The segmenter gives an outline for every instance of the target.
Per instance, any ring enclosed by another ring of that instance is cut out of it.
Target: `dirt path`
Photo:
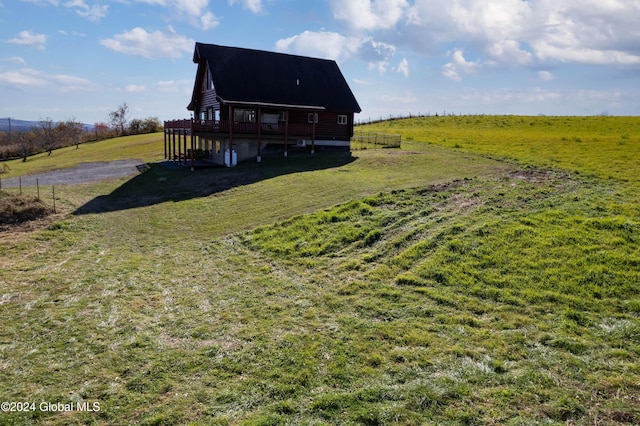
[[[22,176],[22,186],[36,186],[36,178],[39,185],[52,185],[75,184],[85,183],[114,178],[124,177],[137,174],[140,170],[138,167],[144,166],[144,162],[137,160],[118,160],[109,162],[96,162],[82,163],[75,167],[67,169],[56,170],[48,172]],[[19,177],[7,178],[1,177],[2,188],[10,188],[19,186]]]

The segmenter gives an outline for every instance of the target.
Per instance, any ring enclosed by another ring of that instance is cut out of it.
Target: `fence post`
[[[37,199],[40,200],[39,182],[39,178],[36,178],[37,195]]]
[[[55,195],[55,187],[56,186],[52,185],[52,193],[53,205],[53,209],[54,215],[56,212]]]
[[[19,176],[19,195],[22,195],[22,189],[21,176]]]

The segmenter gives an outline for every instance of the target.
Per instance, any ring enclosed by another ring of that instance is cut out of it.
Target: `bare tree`
[[[109,127],[106,123],[100,122],[94,123],[95,140],[99,140],[104,139],[111,136],[112,135],[111,131]]]
[[[56,127],[56,131],[61,141],[62,145],[66,146],[70,145],[75,144],[77,149],[79,148],[80,138],[83,132],[84,128],[83,124],[72,118],[58,124]]]
[[[55,146],[56,142],[56,136],[54,130],[54,124],[52,118],[48,118],[44,119],[41,119],[37,127],[37,132],[40,139],[40,144],[43,150],[48,152],[49,157],[50,156]]]
[[[110,122],[112,126],[116,131],[120,135],[124,135],[127,122],[127,117],[129,110],[129,108],[125,101],[115,110],[110,112],[109,115]]]
[[[15,137],[17,144],[19,148],[19,152],[23,162],[27,162],[27,158],[30,154],[34,144],[35,136],[34,132],[21,132]]]

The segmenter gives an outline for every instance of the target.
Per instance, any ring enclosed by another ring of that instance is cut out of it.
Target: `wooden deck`
[[[306,124],[292,124],[288,122],[268,123],[249,122],[209,121],[188,119],[164,121],[164,152],[165,158],[186,165],[190,163],[194,169],[196,160],[203,160],[208,159],[235,165],[235,154],[241,160],[255,157],[260,163],[263,149],[267,144],[281,144],[286,157],[290,145],[295,148],[301,140],[310,140],[310,150],[312,154],[315,150],[316,132],[316,123]],[[255,143],[255,154],[247,154],[247,147]],[[234,146],[234,137],[241,142]],[[220,152],[224,152],[224,158],[220,158]]]
[[[289,124],[285,125],[284,123],[275,124],[243,122],[234,122],[231,130],[232,134],[257,135],[267,136],[271,135],[278,136],[288,134],[290,137],[301,136],[311,137],[314,129],[312,124]],[[164,121],[164,128],[180,131],[187,135],[211,134],[220,133],[229,133],[229,122],[225,120],[221,121],[180,120],[179,120]]]

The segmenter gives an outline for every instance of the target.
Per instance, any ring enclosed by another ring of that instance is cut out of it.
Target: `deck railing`
[[[234,122],[232,132],[238,134],[257,134],[259,126],[261,134],[268,135],[283,135],[287,133],[290,135],[311,136],[313,132],[313,124],[294,124],[288,123],[285,127],[285,123],[270,124],[266,123],[261,124],[250,122]],[[225,120],[221,121],[207,120],[190,120],[173,120],[164,122],[164,128],[184,131],[186,133],[229,133],[229,122]]]
[[[185,119],[181,120],[176,120],[164,121],[164,129],[178,129],[191,130],[191,129],[193,125],[193,120]]]

